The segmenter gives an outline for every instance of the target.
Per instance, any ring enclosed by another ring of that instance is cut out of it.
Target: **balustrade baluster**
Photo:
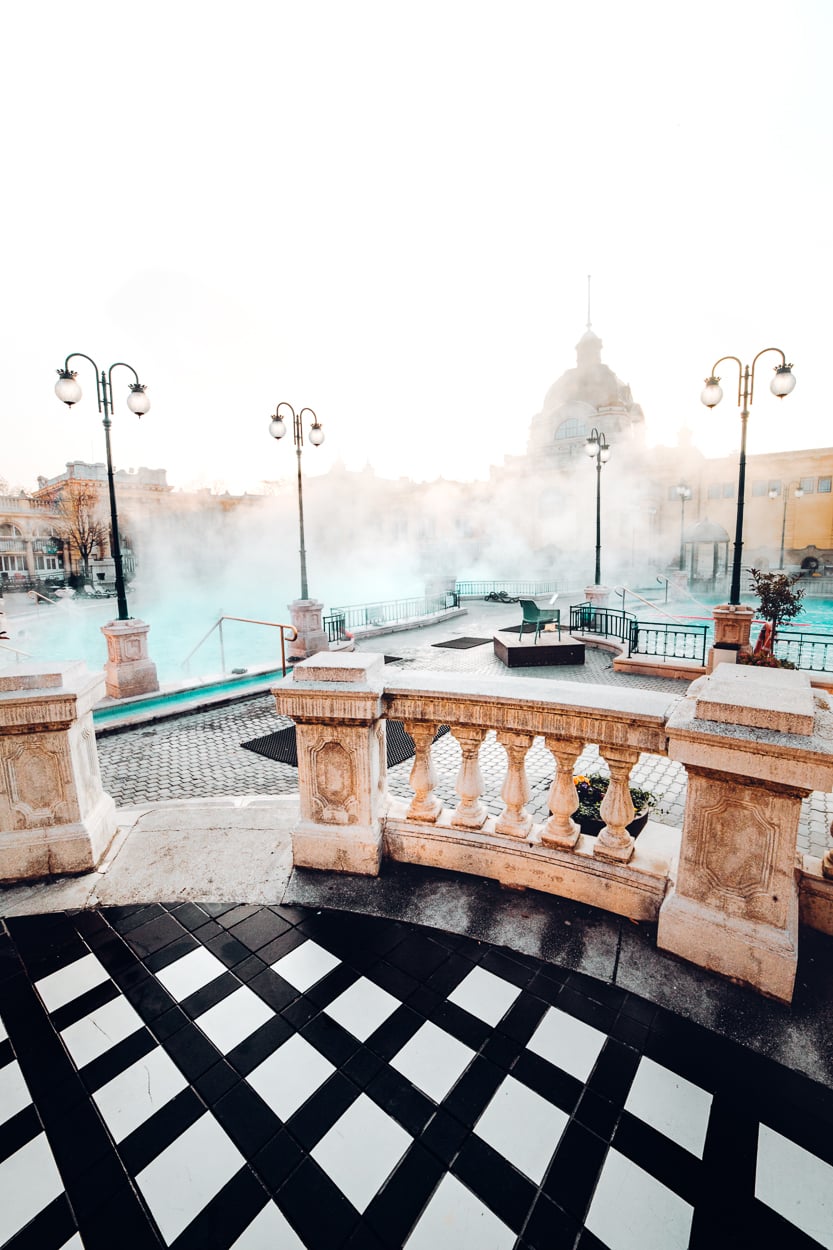
[[[531,796],[525,766],[525,759],[534,739],[533,735],[504,731],[497,733],[497,739],[506,750],[508,767],[501,794],[506,806],[494,826],[497,833],[514,838],[527,839],[533,826],[533,819],[524,806]]]
[[[546,736],[545,743],[555,759],[555,775],[549,791],[548,802],[551,815],[544,826],[541,837],[542,844],[549,847],[567,849],[574,847],[580,835],[580,827],[570,818],[580,805],[573,779],[575,765],[584,745],[577,740],[559,739]]]
[[[479,750],[488,730],[483,728],[470,726],[460,727],[451,727],[451,732],[461,747],[462,759],[455,788],[455,792],[461,800],[453,815],[452,826],[467,829],[479,829],[485,823],[488,813],[480,798],[483,788],[483,780],[479,765]]]
[[[404,722],[404,729],[413,738],[415,746],[415,759],[409,778],[409,786],[415,793],[407,813],[409,819],[430,822],[436,821],[442,809],[442,804],[434,792],[437,778],[433,763],[431,748],[436,729],[434,724],[422,722]]]
[[[610,769],[610,784],[600,806],[600,815],[606,824],[596,838],[593,854],[599,858],[616,862],[626,862],[633,854],[634,840],[628,832],[626,826],[633,819],[635,812],[629,789],[630,773],[633,766],[638,760],[640,752],[626,748],[604,747],[604,757]]]

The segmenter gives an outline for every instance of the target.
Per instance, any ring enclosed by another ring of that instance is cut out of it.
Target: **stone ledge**
[[[812,691],[808,674],[797,671],[764,669],[731,665],[720,665],[703,686],[691,692],[696,695],[696,717],[703,720],[771,730],[779,733],[812,734],[814,725],[814,707]]]

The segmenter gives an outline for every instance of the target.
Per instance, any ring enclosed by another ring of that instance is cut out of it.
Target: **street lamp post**
[[[683,572],[684,566],[684,511],[686,502],[691,499],[692,492],[689,486],[683,483],[676,486],[676,491],[679,497],[681,506],[680,541],[679,564],[679,569]]]
[[[587,439],[585,447],[586,454],[591,458],[595,457],[597,478],[596,487],[596,536],[595,559],[595,585],[599,586],[601,582],[600,566],[601,544],[600,511],[600,492],[601,470],[602,464],[608,461],[610,454],[610,447],[606,440],[605,434],[594,427]]]
[[[93,359],[82,353],[73,353],[67,357],[63,369],[58,369],[59,379],[55,386],[55,394],[70,408],[82,398],[82,392],[75,373],[68,368],[70,360],[80,357],[92,364],[95,371],[99,412],[104,412],[103,423],[105,432],[107,475],[111,524],[111,548],[114,564],[119,620],[126,621],[130,619],[128,611],[121,553],[111,451],[110,431],[113,413],[112,374],[116,367],[125,367],[133,374],[135,381],[129,385],[128,408],[139,417],[147,413],[150,407],[145,385],[141,384],[134,368],[124,362],[115,362],[107,371],[99,370]]]
[[[794,389],[795,379],[792,373],[793,364],[787,364],[784,352],[777,348],[767,348],[758,353],[754,358],[751,366],[744,366],[736,356],[725,356],[716,361],[701,396],[701,401],[709,408],[715,407],[724,396],[716,370],[723,361],[731,360],[737,363],[739,371],[738,394],[738,405],[741,409],[741,444],[739,462],[738,490],[733,565],[729,605],[740,605],[740,589],[746,459],[746,435],[749,412],[753,399],[755,366],[762,355],[774,350],[781,358],[781,364],[775,367],[775,375],[770,384],[770,389],[775,396],[782,399]]]
[[[789,497],[790,483],[784,491],[779,563],[779,570],[783,570],[784,564],[785,536],[787,513],[787,509]],[[794,499],[800,499],[803,495],[804,491],[800,483],[795,484]],[[778,490],[772,488],[768,493],[771,500],[778,499]]]
[[[314,411],[309,407],[302,408],[297,416],[291,404],[282,401],[277,406],[275,414],[269,425],[269,433],[276,439],[281,439],[286,434],[286,424],[280,414],[280,409],[285,406],[292,415],[293,435],[297,458],[297,482],[300,544],[301,600],[305,601],[309,599],[307,575],[304,524],[301,462],[303,443],[302,416],[308,412],[312,418],[309,434],[310,443],[318,447],[324,440],[323,429]]]

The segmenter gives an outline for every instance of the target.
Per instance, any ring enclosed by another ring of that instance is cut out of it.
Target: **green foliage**
[[[579,799],[579,807],[575,815],[593,819],[600,819],[600,806],[609,786],[610,777],[595,773],[587,775],[575,775],[573,779]],[[639,787],[628,787],[635,812],[640,813],[654,806],[657,800],[653,793]]]
[[[774,643],[778,628],[782,624],[796,618],[801,612],[804,589],[796,586],[800,576],[781,573],[763,572],[753,568],[749,570],[751,592],[759,597],[759,613],[761,617],[772,624],[772,645]]]

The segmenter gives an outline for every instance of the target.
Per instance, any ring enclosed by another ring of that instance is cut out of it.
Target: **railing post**
[[[482,827],[488,815],[487,807],[479,800],[483,789],[483,780],[479,765],[479,750],[488,730],[484,728],[469,726],[451,726],[451,732],[461,747],[462,759],[455,788],[455,792],[461,800],[452,817],[452,826],[468,829],[478,829]]]
[[[495,830],[500,835],[527,840],[533,825],[533,817],[523,808],[531,795],[525,768],[525,759],[533,741],[533,735],[499,730],[496,737],[506,751],[508,766],[501,794],[506,806],[496,823]]]
[[[611,780],[600,806],[600,816],[606,823],[597,837],[593,852],[596,857],[604,860],[623,863],[631,858],[634,848],[634,840],[628,832],[626,826],[634,818],[635,810],[631,799],[629,787],[630,771],[639,758],[639,751],[629,748],[614,747],[605,745],[603,749],[604,758],[609,765]]]
[[[292,831],[294,865],[369,875],[378,875],[382,848],[382,819],[386,802],[386,735],[383,717],[384,656],[366,653],[336,653],[314,656],[296,665],[291,676],[283,680],[274,691],[277,710],[295,720],[301,819]]]
[[[797,962],[798,922],[798,889],[796,869],[796,838],[802,798],[813,790],[828,791],[833,787],[833,713],[815,701],[807,674],[721,664],[708,676],[695,681],[668,721],[669,756],[686,764],[688,782],[681,850],[675,883],[659,910],[658,945],[716,972],[750,985],[775,999],[791,1001]]]
[[[547,735],[544,742],[556,761],[555,775],[549,791],[548,801],[551,814],[542,831],[541,842],[545,846],[561,849],[572,849],[580,837],[580,826],[570,818],[580,805],[573,779],[575,764],[582,750],[582,743],[576,740],[553,738]]]
[[[404,723],[404,729],[412,737],[415,747],[415,757],[409,780],[410,787],[415,793],[407,813],[408,819],[434,823],[442,810],[442,804],[433,792],[437,780],[431,753],[431,749],[437,726],[431,723],[409,721]]]

